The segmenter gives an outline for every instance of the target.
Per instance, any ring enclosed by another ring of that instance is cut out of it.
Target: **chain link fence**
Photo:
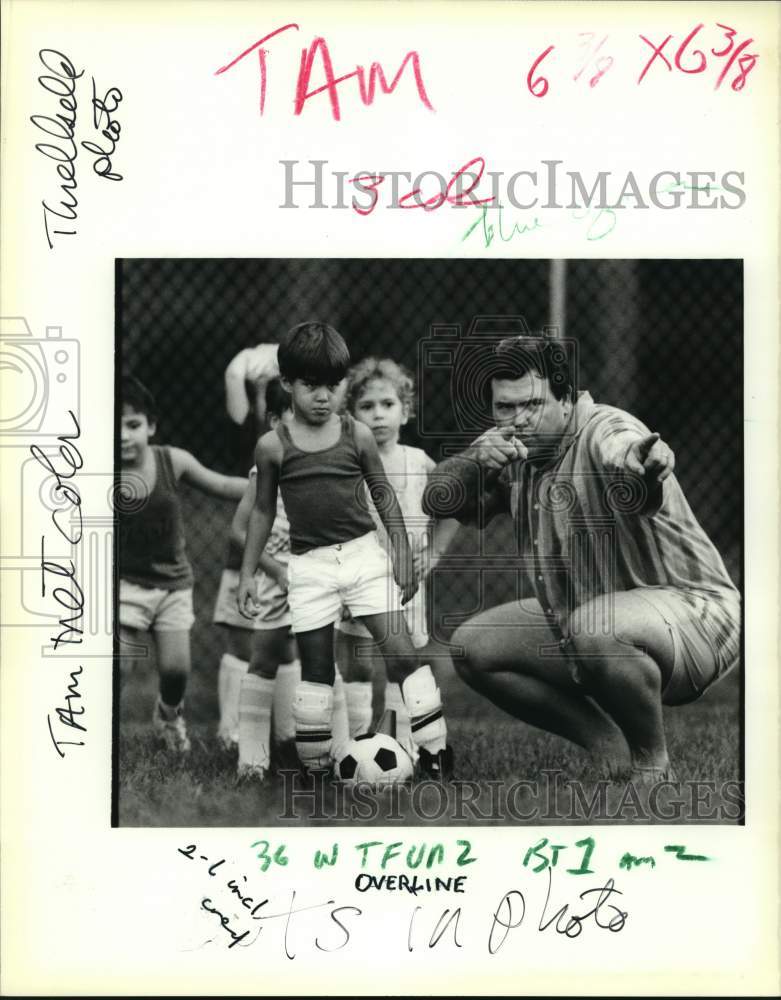
[[[418,374],[417,417],[404,428],[402,441],[425,449],[436,461],[469,440],[457,423],[445,350],[438,366],[419,366],[421,347],[438,324],[443,341],[466,336],[475,317],[521,317],[532,332],[557,322],[561,334],[578,342],[577,383],[598,401],[627,409],[663,437],[677,453],[676,472],[695,514],[722,554],[733,581],[742,588],[743,473],[742,444],[743,334],[742,263],[730,260],[569,261],[554,268],[548,260],[241,260],[133,259],[118,263],[118,335],[122,370],[138,376],[156,396],[159,412],[157,442],[183,446],[208,466],[232,474],[247,474],[256,435],[251,420],[237,428],[226,415],[223,376],[227,365],[240,349],[278,339],[292,324],[318,318],[335,326],[347,340],[354,362],[370,354],[391,357]],[[211,619],[233,507],[181,487],[189,551],[195,574],[194,668],[212,669],[223,651],[223,642]],[[438,575],[433,600],[436,619],[448,634],[459,618],[518,596],[518,576],[511,569],[484,574],[482,597],[476,570]],[[451,548],[451,553],[511,552],[515,546],[510,518],[497,519],[481,543],[474,529],[461,528]],[[494,320],[495,330],[508,320]]]

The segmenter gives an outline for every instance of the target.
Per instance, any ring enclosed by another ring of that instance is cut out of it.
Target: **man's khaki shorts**
[[[673,671],[662,695],[663,704],[678,705],[696,700],[715,682],[735,666],[739,660],[741,620],[739,596],[726,595],[721,597],[701,592],[686,591],[672,588],[640,588],[632,592],[639,594],[657,609],[667,624],[674,649]]]

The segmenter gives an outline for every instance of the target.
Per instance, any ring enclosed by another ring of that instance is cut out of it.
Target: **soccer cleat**
[[[263,784],[266,780],[268,773],[266,768],[260,765],[239,765],[235,784],[240,785]]]
[[[334,761],[330,758],[326,761],[307,763],[300,762],[306,776],[316,781],[331,778],[334,772]]]
[[[224,751],[231,753],[237,751],[239,743],[238,734],[230,732],[224,729],[219,729],[217,735],[217,740]]]
[[[169,751],[181,754],[189,753],[191,746],[187,732],[181,704],[175,707],[165,706],[158,697],[153,718],[153,730],[156,738]]]
[[[300,771],[301,767],[294,740],[288,739],[272,745],[272,756],[274,769],[278,772],[285,771]]]
[[[433,753],[422,747],[418,747],[419,755],[418,763],[421,774],[425,777],[443,783],[452,780],[454,771],[454,756],[452,747],[446,746],[443,750]]]
[[[332,742],[330,732],[313,734],[297,732],[296,741],[296,749],[301,766],[308,772],[316,774],[330,772],[332,767],[333,761],[331,753],[332,749]]]

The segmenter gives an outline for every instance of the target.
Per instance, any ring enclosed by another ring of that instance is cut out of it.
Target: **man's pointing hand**
[[[653,482],[663,482],[673,471],[675,464],[675,457],[671,448],[663,441],[658,433],[652,433],[633,443],[628,450],[625,460],[626,469]]]
[[[468,454],[485,468],[493,470],[500,470],[511,461],[526,458],[528,453],[526,446],[516,435],[514,427],[510,426],[500,427],[495,427],[487,431],[475,440],[468,450]]]

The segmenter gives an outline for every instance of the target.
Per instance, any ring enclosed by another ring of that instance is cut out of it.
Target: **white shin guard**
[[[301,681],[297,686],[293,706],[293,713],[296,731],[295,737],[298,756],[305,768],[313,770],[322,770],[330,767],[332,744],[333,689],[328,685],[305,681]]]
[[[295,724],[293,716],[293,706],[296,689],[301,679],[301,670],[300,663],[297,659],[288,663],[280,664],[277,673],[273,699],[273,729],[274,737],[277,742],[284,742],[295,739]]]
[[[447,729],[442,710],[441,695],[429,665],[421,665],[402,682],[402,692],[405,704],[409,713],[412,738],[415,744],[435,754],[447,746]]]

